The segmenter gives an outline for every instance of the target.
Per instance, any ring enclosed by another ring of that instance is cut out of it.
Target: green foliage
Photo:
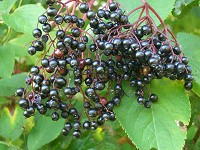
[[[31,56],[27,53],[27,49],[30,42],[31,40],[32,42],[34,38],[32,36],[23,34],[24,35],[20,35],[15,38],[11,40],[2,47],[5,47],[5,49],[9,49],[11,51],[15,53],[15,55],[14,60],[17,56],[17,58],[23,58],[30,60],[26,63],[31,65],[35,64],[36,60],[37,60],[37,56],[35,55],[36,56]],[[9,57],[9,61],[12,61],[11,57],[10,59]]]
[[[21,149],[11,144],[4,142],[0,141],[0,149],[5,150],[21,150]]]
[[[51,118],[50,117],[40,116],[37,121],[34,127],[31,131],[28,137],[28,148],[29,150],[33,150],[37,149],[53,140],[58,137],[59,134],[62,128],[63,128],[64,120],[60,119],[60,120],[56,122],[52,122]]]
[[[198,36],[200,36],[199,20],[200,14],[200,7],[192,7],[190,10],[186,11],[184,16],[179,19],[174,16],[169,16],[165,22],[167,22],[167,23],[175,34],[179,33],[180,32],[184,32],[194,34]]]
[[[187,7],[189,7],[189,5],[196,6],[198,5],[199,0],[176,0],[176,1],[173,12],[175,16],[176,14],[177,16],[182,14],[183,13],[187,12],[187,10],[188,12]],[[191,9],[191,6],[190,7]]]
[[[34,39],[32,36],[26,35],[21,35],[17,37],[9,41],[10,42],[5,45],[6,48],[11,50],[15,52],[15,56],[18,57],[30,56],[29,55],[29,53],[28,55],[27,50],[28,46],[25,45]]]
[[[15,51],[14,51],[10,49],[8,49],[4,46],[0,47],[0,64],[4,64],[2,65],[0,65],[0,77],[10,77],[11,74],[13,70],[15,61]]]
[[[40,15],[45,11],[44,8],[38,5],[32,4],[27,4],[29,5],[25,5],[18,8],[11,14],[7,15],[6,14],[2,16],[3,18],[3,19],[7,25],[18,32],[27,33],[25,34],[31,35],[32,32],[31,32],[35,27],[37,23],[37,19],[39,15]]]
[[[57,139],[50,143],[40,148],[42,150],[47,149],[50,147],[53,149],[72,150],[89,150],[87,149],[93,150],[97,149],[98,150],[102,149],[109,150],[122,150],[131,149],[136,150],[136,149],[132,143],[131,145],[131,143],[127,136],[123,131],[118,121],[113,122],[110,123],[108,121],[104,127],[102,127],[99,128],[95,131],[87,132],[83,131],[83,133],[82,138],[75,140],[72,137],[71,132],[68,137],[59,136]]]
[[[2,0],[4,1],[0,1],[0,14],[8,14],[13,6],[17,0]]]
[[[200,84],[196,83],[197,82],[194,82],[193,86],[193,90],[200,98]]]
[[[177,38],[179,42],[180,43],[185,55],[189,58],[190,62],[190,66],[191,65],[193,69],[193,73],[195,77],[195,82],[199,84],[199,85],[195,85],[193,90],[198,92],[199,93],[200,77],[200,59],[199,61],[200,55],[200,38],[194,35],[189,34],[185,33],[179,33],[177,36]]]
[[[146,109],[145,110],[143,106],[139,106],[134,95],[133,89],[131,91],[127,85],[125,91],[128,96],[123,98],[121,106],[115,109],[116,115],[120,123],[128,135],[131,139],[136,145],[139,149],[144,150],[153,148],[165,150],[164,149],[175,149],[179,150],[184,144],[184,140],[186,136],[186,130],[178,126],[176,122],[183,122],[184,125],[188,125],[190,116],[190,106],[188,97],[184,91],[183,87],[182,82],[174,82],[167,79],[163,79],[161,80],[153,81],[151,85],[151,93],[157,93],[159,98],[159,102],[152,105],[151,109]],[[173,89],[173,90],[169,92],[169,89]]]
[[[11,76],[11,78],[7,79],[6,78],[2,79],[0,79],[0,89],[1,87],[0,94],[2,96],[9,96],[14,95],[15,92],[17,88],[22,87],[26,86],[25,85],[25,82],[24,82],[27,75],[23,73],[24,74],[19,74]]]
[[[188,5],[194,1],[192,0],[177,0],[175,4],[174,11],[174,12],[176,15],[180,15],[184,7]]]
[[[159,2],[155,0],[147,0],[147,1],[157,12],[161,12],[159,14],[163,20],[167,18],[167,17],[171,11],[174,5],[175,0],[163,0]],[[142,5],[142,1],[138,0],[117,0],[121,5],[121,7],[125,10],[127,11],[125,12],[129,12],[135,8]],[[139,14],[138,12],[134,13],[129,17],[130,22],[132,22],[136,21]],[[156,18],[154,14],[152,18],[155,19],[155,22],[158,26],[160,23],[158,19],[156,19]]]
[[[1,113],[0,122],[1,122],[0,127],[0,135],[8,140],[12,140],[13,141],[15,140],[21,135],[22,131],[20,127],[21,124],[22,126],[25,122],[25,120],[23,116],[23,110],[18,106],[13,107],[15,108],[11,108],[15,110],[11,110],[7,107],[5,107]]]

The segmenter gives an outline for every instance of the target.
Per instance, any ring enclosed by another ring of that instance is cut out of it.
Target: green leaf
[[[192,92],[187,93],[190,95],[191,111],[192,115],[190,124],[195,126],[198,127],[200,126],[200,122],[199,118],[200,112],[199,114],[200,102],[200,97],[191,91]]]
[[[199,6],[193,7],[192,8],[186,11],[187,10],[183,10],[187,12],[188,13],[183,13],[179,16],[177,16],[181,18],[182,19],[178,19],[173,16],[172,15],[165,20],[165,23],[170,25],[170,27],[175,35],[180,32],[184,32],[194,34],[200,36],[199,20],[200,12],[200,7]],[[191,21],[188,21],[189,20]]]
[[[28,138],[28,142],[27,142],[29,150],[35,150],[48,143],[52,141],[57,138],[60,133],[62,128],[63,128],[64,122],[66,120],[60,119],[59,121],[55,122],[52,121],[50,117],[42,116],[40,116],[40,117],[37,121],[35,126],[31,131],[29,134]]]
[[[14,94],[17,89],[17,88],[22,87],[26,86],[25,85],[25,79],[27,75],[28,74],[23,73],[21,74],[19,74],[11,76],[11,78],[3,79],[0,80],[0,96],[9,96],[14,95]]]
[[[17,0],[2,0],[4,1],[0,1],[0,14],[8,14],[13,6]]]
[[[193,2],[198,3],[199,0],[176,0],[175,6],[174,7],[173,14],[178,15],[180,15],[185,8],[186,7],[192,3],[195,3]]]
[[[6,24],[0,24],[0,38],[3,39],[5,38],[5,33],[7,32],[8,28]],[[4,41],[2,40],[0,42],[1,43]]]
[[[27,35],[22,35],[18,36],[19,37],[13,39],[6,44],[5,47],[8,49],[13,49],[11,50],[15,51],[15,56],[19,57],[22,56],[29,56],[28,52],[27,51],[29,45],[30,47],[30,44],[28,44],[34,40],[35,39],[31,36]]]
[[[193,82],[193,87],[192,91],[195,92],[200,98],[200,84],[199,84],[195,82]]]
[[[21,135],[22,131],[21,127],[25,122],[25,120],[23,116],[23,110],[18,106],[16,106],[14,110],[14,108],[10,109],[7,107],[4,108],[2,114],[1,112],[0,123],[0,135],[7,139],[7,140],[11,140],[13,141],[17,139]]]
[[[168,79],[164,79],[160,80],[155,80],[151,82],[150,88],[152,93],[156,93],[160,100],[156,103],[154,103],[150,109],[147,109],[137,103],[136,98],[134,95],[134,90],[130,90],[130,86],[124,86],[124,89],[129,96],[123,98],[120,107],[115,108],[116,117],[130,138],[140,150],[145,150],[153,148],[160,150],[170,150],[168,149],[178,150],[182,149],[184,144],[184,140],[186,137],[186,126],[182,127],[178,126],[177,122],[181,122],[185,125],[188,125],[190,117],[190,105],[189,100],[187,96],[183,87],[183,83],[179,81],[175,82]]]
[[[187,136],[187,140],[191,140],[192,141],[195,135],[195,134],[197,131],[198,130],[196,126],[192,125],[188,130]]]
[[[7,48],[3,46],[1,47],[0,48],[0,77],[10,77],[12,73],[14,67],[15,57],[15,51],[11,50],[12,49],[7,49]]]
[[[27,50],[28,48],[31,44],[30,42],[34,40],[33,36],[22,34],[24,35],[21,35],[15,38],[10,41],[5,45],[3,46],[6,47],[8,49],[15,51],[15,55],[16,57],[20,57],[23,62],[23,59],[29,60],[27,62],[27,65],[32,65],[36,63],[38,59],[39,52],[38,55],[36,55],[32,56],[28,54]]]
[[[20,148],[15,146],[10,143],[4,142],[5,141],[0,141],[0,149],[3,150],[23,150],[21,149]]]
[[[173,8],[175,1],[176,0],[164,0],[160,1],[154,0],[146,0],[148,4],[152,6],[160,16],[163,20],[167,18],[168,14],[169,15]],[[132,11],[135,8],[142,5],[142,1],[140,0],[117,0],[117,2],[119,2],[123,10],[125,10],[127,13]],[[139,14],[138,11],[134,13],[129,17],[129,21],[132,23],[136,20]],[[158,25],[160,24],[158,20],[153,14],[152,18],[156,21],[154,22]]]
[[[24,5],[18,8],[11,14],[7,15],[2,15],[3,19],[7,25],[18,32],[22,32],[31,35],[33,29],[36,28],[38,17],[40,15],[45,11],[43,7],[35,4],[27,4],[29,5]]]
[[[61,135],[60,136],[50,143],[47,144],[41,147],[39,150],[44,150],[46,146],[47,147],[51,147],[51,149],[56,149],[54,150],[61,149],[67,150],[69,146],[73,139],[72,135],[69,135],[65,137],[66,136]]]
[[[195,82],[196,82],[194,86],[193,91],[199,95],[200,95],[199,89],[200,89],[200,57],[200,38],[194,35],[185,33],[178,33],[177,35],[177,39],[181,47],[184,52],[185,56],[187,56],[189,60],[189,64],[192,68],[194,77],[195,77]]]
[[[10,104],[12,103],[12,101],[5,97],[0,97],[0,106]]]

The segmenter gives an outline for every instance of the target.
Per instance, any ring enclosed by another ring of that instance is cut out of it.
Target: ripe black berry
[[[59,118],[59,114],[57,112],[53,112],[55,113],[52,113],[51,117],[53,121],[57,121]]]
[[[29,104],[29,101],[26,99],[21,99],[19,102],[19,106],[24,109],[28,108]]]
[[[39,28],[35,28],[37,29],[34,29],[32,33],[35,38],[40,38],[42,34],[42,32]]]
[[[141,30],[144,35],[149,35],[151,32],[151,28],[147,25],[143,25],[145,26],[142,26]]]
[[[155,94],[150,94],[149,97],[149,101],[153,102],[157,102],[158,100],[158,96]]]
[[[145,98],[143,96],[139,96],[137,99],[138,104],[143,105],[145,102]]]
[[[97,15],[99,18],[103,18],[105,14],[105,11],[102,9],[98,9],[97,14]]]
[[[57,15],[54,20],[55,21],[57,25],[61,25],[63,22],[63,17],[61,15]]]
[[[92,121],[90,124],[91,131],[92,130],[96,130],[98,126],[97,122],[96,121]]]
[[[90,128],[90,122],[89,121],[85,121],[83,124],[83,128],[86,130],[89,130]]]
[[[51,7],[47,9],[47,15],[51,17],[52,17],[56,16],[57,12],[57,10],[55,8]]]
[[[71,31],[73,36],[75,37],[79,37],[81,33],[79,29],[77,28],[72,28],[72,30]]]
[[[144,106],[146,108],[150,108],[152,104],[151,101],[145,101]]]
[[[71,21],[72,23],[76,23],[78,21],[78,17],[76,15],[72,15],[71,17]]]
[[[38,17],[38,22],[42,24],[43,24],[47,23],[47,17],[44,15],[42,15]]]
[[[33,66],[30,71],[31,74],[36,75],[38,74],[40,70],[38,66]]]
[[[55,2],[55,0],[46,0],[46,4],[50,6],[54,4]]]
[[[70,23],[72,20],[72,16],[68,14],[66,14],[63,18],[63,19],[66,23]]]
[[[35,41],[33,44],[34,48],[35,46],[36,51],[43,51],[44,46],[42,42],[40,41]]]
[[[115,2],[111,2],[113,3],[110,3],[109,7],[110,11],[115,11],[118,7],[117,3]]]
[[[85,23],[85,21],[84,20],[80,18],[80,19],[77,20],[76,25],[77,27],[82,28],[84,27]]]
[[[79,9],[81,13],[85,13],[88,12],[89,8],[89,5],[86,3],[81,3],[79,7]]]
[[[184,86],[187,91],[188,89],[188,91],[192,89],[193,85],[192,82],[185,82]]]
[[[80,137],[81,135],[81,131],[79,130],[75,130],[73,133],[73,138],[76,139]]]
[[[67,136],[69,134],[69,130],[63,129],[62,129],[61,133],[63,134],[61,135]]]
[[[34,46],[30,46],[28,49],[28,53],[31,55],[34,55],[36,52],[36,48]]]
[[[42,27],[43,31],[48,33],[49,32],[51,31],[51,25],[49,23],[45,23]]]
[[[96,15],[94,11],[93,10],[89,10],[87,13],[87,17],[89,20],[94,19]]]

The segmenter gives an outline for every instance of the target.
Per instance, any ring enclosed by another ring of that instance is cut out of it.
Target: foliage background
[[[131,94],[126,99],[120,107],[115,110],[118,120],[111,123],[107,122],[104,126],[93,132],[83,133],[83,136],[78,140],[74,140],[70,135],[66,137],[59,135],[63,124],[63,120],[53,123],[49,117],[36,115],[36,116],[26,120],[23,118],[22,111],[17,104],[18,99],[14,95],[15,90],[19,87],[25,86],[25,78],[31,66],[37,62],[39,56],[34,57],[30,57],[26,51],[27,47],[26,44],[33,40],[31,34],[37,22],[37,17],[44,12],[45,4],[45,0],[0,0],[0,109],[0,149],[4,150],[25,149],[32,150],[39,149],[43,150],[48,149],[64,149],[75,150],[98,149],[114,150],[123,149],[149,149],[153,148],[160,149],[187,149],[200,149],[200,73],[200,28],[199,24],[200,16],[200,0],[164,0],[160,1],[150,0],[147,1],[156,9],[170,29],[175,33],[185,53],[189,58],[196,80],[192,91],[185,93],[182,88],[183,84],[182,81],[174,83],[164,80],[155,82],[151,85],[153,90],[162,98],[160,105],[157,105],[151,109],[152,116],[145,110],[138,114],[137,104],[133,102]],[[115,0],[122,5],[122,9],[129,11],[142,4],[140,0]],[[97,0],[94,7],[97,8],[105,1]],[[165,135],[166,139],[160,138],[156,131]],[[162,106],[173,113],[166,113],[161,109]],[[146,139],[147,135],[152,135],[151,139]],[[161,122],[152,121],[153,117]],[[156,129],[151,134],[150,129]],[[174,118],[179,119],[175,124]],[[155,127],[151,128],[151,121]],[[163,141],[167,145],[162,146]],[[186,137],[185,146],[183,142]],[[171,128],[167,131],[165,131],[169,127]],[[174,89],[173,93],[170,89]],[[172,139],[168,141],[171,136]]]

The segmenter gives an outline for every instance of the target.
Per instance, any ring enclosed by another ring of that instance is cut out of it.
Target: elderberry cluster
[[[128,92],[123,90],[123,85],[125,81],[126,86],[135,87],[135,94],[137,97],[137,102],[147,108],[150,108],[153,103],[158,101],[158,96],[149,90],[145,94],[145,86],[155,79],[161,79],[164,77],[174,80],[185,80],[185,90],[191,90],[193,77],[191,68],[188,64],[188,58],[184,56],[179,45],[168,38],[165,32],[159,32],[155,26],[151,22],[139,20],[134,23],[130,23],[127,15],[120,8],[118,3],[113,2],[100,9],[95,12],[88,3],[75,1],[74,8],[78,7],[84,17],[79,17],[67,9],[63,11],[65,4],[59,1],[51,0],[45,0],[48,7],[45,14],[38,17],[38,25],[33,31],[33,36],[36,38],[28,49],[28,53],[31,55],[38,53],[42,53],[42,58],[37,65],[32,67],[26,80],[27,88],[20,88],[16,91],[16,95],[21,97],[19,104],[24,111],[24,116],[27,118],[33,116],[36,110],[43,115],[51,115],[52,120],[56,121],[61,117],[67,120],[61,132],[64,136],[68,135],[71,130],[73,130],[73,137],[78,139],[81,135],[81,127],[86,130],[95,130],[104,124],[106,120],[115,121],[115,115],[113,111],[114,107],[120,104],[123,96]],[[83,104],[76,107],[76,103],[81,100]],[[89,28],[86,29],[86,18],[89,22]],[[61,5],[59,10],[58,5]]]

